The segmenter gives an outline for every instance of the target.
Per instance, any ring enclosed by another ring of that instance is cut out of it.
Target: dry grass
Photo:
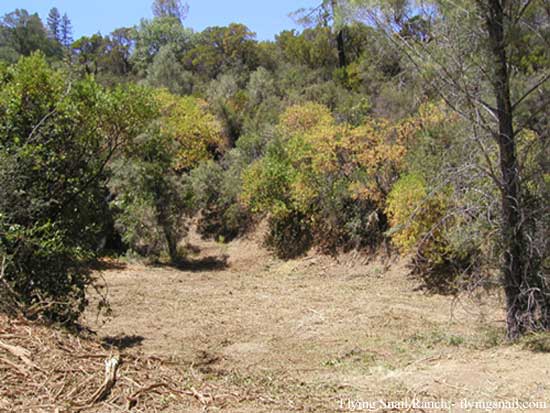
[[[43,328],[28,326],[13,330],[30,332],[27,338],[1,338],[10,335],[10,322],[1,332],[0,339],[28,348],[42,371],[23,366],[31,377],[23,377],[17,369],[0,363],[0,377],[21,383],[18,389],[0,386],[0,410],[10,405],[10,411],[51,411],[55,407],[71,409],[70,401],[85,401],[103,381],[103,359],[111,352],[122,353],[123,364],[119,372],[119,379],[108,399],[90,407],[89,411],[126,411],[129,396],[142,390],[132,411],[198,412],[203,411],[255,412],[338,411],[340,400],[355,399],[363,400],[419,398],[425,400],[543,400],[550,390],[548,340],[547,336],[530,337],[519,345],[504,345],[501,305],[498,296],[452,298],[421,293],[416,282],[406,276],[405,262],[367,262],[351,254],[336,260],[315,256],[284,262],[272,258],[253,240],[241,240],[225,246],[192,239],[192,244],[201,248],[185,269],[131,265],[104,272],[114,313],[110,319],[98,322],[91,311],[85,321],[99,336],[90,342]],[[36,409],[27,409],[32,398]],[[0,347],[0,358],[6,357]]]

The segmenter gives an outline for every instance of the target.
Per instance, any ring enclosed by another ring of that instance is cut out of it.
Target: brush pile
[[[237,393],[222,394],[218,389],[204,383],[192,374],[192,369],[185,369],[174,361],[152,356],[146,356],[137,352],[122,352],[107,348],[96,340],[80,337],[63,331],[32,323],[22,319],[9,318],[0,314],[0,412],[114,412],[200,411],[209,407],[222,408],[233,402],[241,401]]]

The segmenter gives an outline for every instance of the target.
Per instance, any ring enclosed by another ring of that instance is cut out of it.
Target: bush
[[[209,160],[203,162],[189,174],[193,192],[193,203],[195,208],[200,211],[198,222],[198,232],[205,238],[229,241],[246,233],[255,223],[251,208],[242,202],[243,180],[243,174],[249,165],[262,158],[269,144],[274,138],[273,128],[265,125],[263,129],[240,137],[236,143],[236,148],[225,153],[222,159],[217,161]]]
[[[277,257],[284,259],[290,259],[298,257],[306,253],[311,247],[313,239],[309,218],[304,214],[297,211],[289,211],[289,213],[269,216],[268,225],[269,229],[265,239],[265,245],[275,253]]]
[[[389,190],[399,170],[405,150],[403,142],[415,129],[408,123],[393,125],[387,122],[370,120],[357,127],[343,123],[338,125],[327,107],[313,103],[290,107],[281,115],[275,138],[268,143],[264,156],[250,165],[244,172],[242,200],[252,211],[269,216],[270,228],[269,243],[275,246],[279,256],[287,257],[293,255],[290,251],[296,250],[296,255],[303,252],[305,247],[316,245],[324,252],[335,253],[342,249],[374,247],[382,240],[386,225],[383,207],[385,195]],[[287,245],[283,248],[282,243],[286,238]]]
[[[193,190],[194,204],[200,211],[198,222],[198,232],[204,237],[218,240],[229,241],[245,233],[252,224],[251,214],[239,201],[239,195],[242,184],[240,174],[244,166],[241,153],[236,149],[227,154],[221,163],[210,161],[204,162],[191,172],[190,177]]]
[[[330,203],[324,205],[316,221],[314,235],[314,244],[318,246],[320,251],[327,254],[335,254],[342,251],[348,251],[353,249],[374,251],[384,239],[384,232],[388,229],[386,215],[381,213],[377,206],[369,200],[355,199],[348,194],[342,193],[335,196]]]
[[[391,233],[393,242],[402,252],[411,252],[424,237],[433,230],[437,230],[437,234],[432,233],[432,240],[441,238],[439,224],[443,218],[447,209],[446,198],[440,194],[429,197],[424,179],[417,175],[405,174],[396,182],[388,196],[386,209],[392,229]],[[443,247],[432,241],[427,251],[433,250],[433,258],[436,259],[441,255]]]
[[[392,187],[387,200],[386,209],[391,225],[390,235],[394,244],[403,252],[414,253],[413,272],[421,277],[430,289],[442,292],[451,292],[473,285],[490,273],[487,259],[495,248],[494,223],[496,219],[495,200],[499,196],[488,177],[480,173],[474,159],[480,150],[469,137],[466,126],[455,114],[447,112],[442,105],[426,104],[420,107],[417,117],[418,126],[416,132],[407,144],[406,171]],[[485,260],[484,268],[480,267]]]
[[[20,60],[0,78],[0,259],[4,264],[0,283],[1,295],[9,295],[28,316],[40,314],[47,319],[64,322],[75,322],[87,303],[85,293],[86,287],[94,280],[86,268],[86,263],[94,257],[104,228],[102,214],[106,208],[107,165],[118,148],[128,145],[149,120],[151,110],[141,88],[119,89],[108,92],[89,79],[67,82],[68,74],[50,69],[42,55],[36,54]]]
[[[388,196],[386,209],[391,227],[389,233],[394,244],[404,253],[414,253],[413,262],[413,273],[420,275],[428,289],[444,293],[453,292],[462,287],[462,283],[467,282],[469,277],[478,269],[477,261],[478,251],[476,243],[473,239],[467,244],[462,242],[456,243],[455,232],[460,232],[459,223],[453,212],[453,207],[448,189],[430,194],[423,178],[413,174],[407,174],[402,176],[396,183]]]

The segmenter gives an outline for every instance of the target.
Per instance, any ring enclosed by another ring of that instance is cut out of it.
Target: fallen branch
[[[18,365],[6,359],[2,358],[0,358],[0,362],[1,362],[13,368],[20,374],[25,377],[29,377],[29,374],[25,369]]]
[[[74,405],[78,407],[89,407],[99,402],[104,400],[110,393],[116,382],[117,378],[117,370],[120,364],[120,360],[118,356],[115,356],[110,358],[105,361],[105,378],[103,383],[90,398],[87,402],[81,403],[75,403]]]
[[[127,409],[129,410],[135,406],[136,406],[138,402],[139,396],[147,392],[160,387],[166,387],[168,386],[164,383],[158,383],[151,385],[141,389],[137,391],[131,395],[127,397]]]
[[[31,352],[23,347],[18,346],[10,345],[0,340],[0,347],[6,350],[13,355],[17,357],[25,363],[28,367],[36,369],[42,371],[36,364],[32,362],[30,358],[31,356]]]
[[[204,394],[199,392],[193,387],[191,387],[190,391],[186,393],[195,397],[200,403],[204,405],[208,405],[212,400],[212,397],[208,394]]]

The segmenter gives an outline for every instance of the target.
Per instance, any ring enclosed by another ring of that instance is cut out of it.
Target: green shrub
[[[9,295],[21,310],[29,316],[38,314],[48,319],[64,322],[75,322],[87,303],[85,293],[86,287],[94,280],[86,268],[86,263],[94,257],[104,229],[103,214],[106,208],[108,174],[106,168],[116,150],[128,145],[149,120],[152,112],[142,88],[117,89],[109,92],[99,86],[90,78],[69,83],[67,74],[50,69],[42,55],[34,54],[8,69],[0,82],[0,262],[4,263],[0,285],[1,295]]]
[[[239,202],[239,195],[241,187],[240,173],[244,166],[242,154],[236,149],[226,154],[221,163],[210,161],[204,162],[191,172],[190,177],[195,208],[200,210],[197,229],[203,237],[219,240],[229,241],[245,233],[252,224],[252,218],[247,208]]]
[[[268,222],[269,229],[265,239],[266,246],[274,252],[277,257],[284,259],[290,259],[298,257],[306,253],[311,247],[313,241],[313,237],[311,229],[310,220],[306,215],[297,211],[290,211],[284,214],[273,215],[269,217]]]
[[[115,226],[128,248],[149,259],[157,260],[166,254],[172,263],[178,264],[182,259],[178,245],[187,232],[186,220],[192,213],[191,193],[187,178],[176,171],[178,147],[173,139],[161,133],[160,129],[154,125],[137,139],[132,151],[112,165],[113,178],[109,186],[114,196],[111,206],[115,217]]]

